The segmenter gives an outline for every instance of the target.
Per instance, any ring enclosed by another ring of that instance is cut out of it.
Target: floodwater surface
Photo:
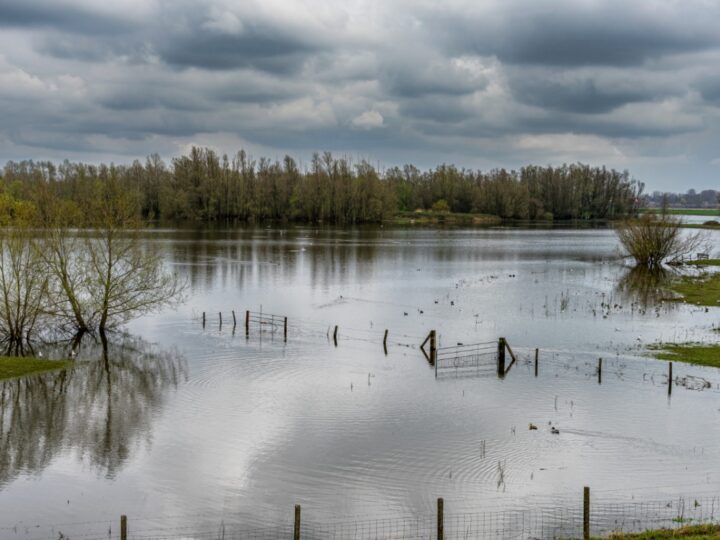
[[[158,230],[147,233],[148,248],[162,252],[170,266],[189,280],[188,297],[183,305],[134,321],[103,356],[93,344],[81,350],[88,363],[65,373],[0,383],[0,538],[58,538],[58,534],[107,536],[122,514],[127,514],[135,531],[215,530],[218,526],[267,526],[287,522],[297,502],[309,520],[323,521],[426,515],[442,495],[447,512],[576,505],[584,485],[591,486],[594,500],[634,501],[720,493],[720,373],[713,369],[676,364],[672,396],[668,395],[667,364],[650,358],[644,347],[656,341],[718,341],[719,310],[675,304],[635,285],[612,230],[321,228],[301,227],[204,230]],[[503,379],[492,369],[467,370],[430,365],[418,347],[433,328],[442,347],[506,339],[519,359]],[[287,342],[281,325],[245,324],[245,310],[288,317]],[[534,349],[539,348],[539,372],[534,374]],[[716,236],[710,236],[714,253],[720,248]],[[603,358],[602,379],[597,374],[598,358]],[[384,330],[388,330],[387,355],[383,349]]]

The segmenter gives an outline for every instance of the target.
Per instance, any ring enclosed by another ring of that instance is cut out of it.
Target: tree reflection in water
[[[80,459],[107,477],[113,478],[127,461],[132,450],[149,437],[154,416],[160,411],[167,392],[187,378],[186,364],[177,353],[159,351],[145,341],[127,335],[114,336],[109,341],[103,335],[97,342],[87,338],[82,340],[79,358],[90,359],[80,361],[71,369],[0,382],[0,488],[22,473],[39,473],[64,451],[74,451]]]
[[[667,286],[674,274],[673,272],[661,267],[651,269],[643,266],[635,266],[627,271],[620,279],[615,290],[628,301],[634,304],[640,309],[644,310],[662,307],[669,310],[676,307],[676,303],[667,301],[673,297]]]

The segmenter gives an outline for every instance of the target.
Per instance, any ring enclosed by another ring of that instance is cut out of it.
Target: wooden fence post
[[[673,373],[673,366],[672,362],[669,362],[668,384],[668,395],[671,395],[672,391]]]
[[[388,330],[386,329],[384,333],[383,344],[384,352],[386,356],[387,354],[387,344],[388,334]]]
[[[583,490],[583,540],[589,540],[590,536],[590,488],[586,485]]]
[[[219,325],[221,329],[222,326],[222,312],[219,312]]]
[[[128,531],[127,526],[127,516],[125,515],[121,515],[120,522],[120,540],[127,540],[127,535]]]
[[[284,317],[284,341],[287,342],[287,336],[288,322],[288,318],[286,317]]]
[[[232,310],[233,323],[233,327],[235,327],[237,323],[236,320],[236,315],[234,310]]]
[[[294,534],[293,536],[294,540],[300,540],[301,518],[301,506],[298,504],[295,505],[294,522]]]
[[[250,316],[250,312],[251,311],[247,310],[246,311],[245,323],[246,337],[249,337],[249,330]]]
[[[202,317],[202,324],[203,328],[205,328],[206,322],[206,315],[204,311],[203,310]]]
[[[539,376],[538,375],[539,354],[539,350],[537,347],[535,350],[535,354],[534,373],[535,377]]]
[[[498,377],[503,378],[505,373],[505,363],[506,345],[506,341],[504,337],[500,337],[498,341],[498,350],[497,371]]]
[[[333,337],[334,345],[337,346],[337,339],[338,327],[336,324],[334,328]]]
[[[437,345],[436,330],[431,330],[430,337],[430,349],[431,357],[433,364],[437,364],[436,359],[437,361]]]
[[[602,362],[603,362],[602,358],[599,358],[598,363],[598,384],[601,384],[602,380]]]
[[[437,540],[444,540],[444,502],[443,498],[437,498]]]

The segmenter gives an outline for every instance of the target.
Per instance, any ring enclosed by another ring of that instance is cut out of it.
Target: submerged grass
[[[50,360],[33,357],[14,357],[0,356],[0,380],[25,376],[45,372],[68,368],[74,363],[69,360]]]
[[[720,539],[720,525],[714,524],[705,524],[703,525],[696,525],[688,526],[676,529],[662,529],[652,530],[640,533],[632,533],[628,534],[622,533],[615,533],[606,537],[611,540],[662,540],[667,539],[682,538],[686,540],[713,539]]]
[[[720,344],[711,345],[709,344],[685,343],[677,344],[660,344],[652,345],[648,348],[653,351],[653,355],[656,359],[677,362],[681,362],[712,367],[720,367]]]

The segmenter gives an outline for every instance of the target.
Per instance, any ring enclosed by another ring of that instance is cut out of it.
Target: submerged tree
[[[677,260],[696,251],[703,245],[705,238],[701,231],[684,234],[681,221],[666,216],[660,217],[651,214],[647,214],[635,219],[627,220],[620,223],[616,229],[618,237],[627,254],[633,257],[638,265],[653,269],[660,268],[664,262]]]
[[[17,227],[0,231],[0,337],[5,342],[7,352],[17,355],[23,354],[25,346],[42,316],[47,314],[47,297],[49,281],[45,267],[31,238],[26,229]]]
[[[54,313],[80,333],[97,330],[102,332],[143,314],[160,308],[179,299],[184,287],[176,275],[166,270],[159,253],[147,249],[141,237],[143,226],[138,198],[125,190],[111,176],[105,181],[92,183],[86,186],[86,201],[82,210],[72,202],[59,200],[46,190],[37,197],[43,233],[38,250],[52,278],[49,301]],[[73,223],[82,223],[83,229],[71,229]]]

